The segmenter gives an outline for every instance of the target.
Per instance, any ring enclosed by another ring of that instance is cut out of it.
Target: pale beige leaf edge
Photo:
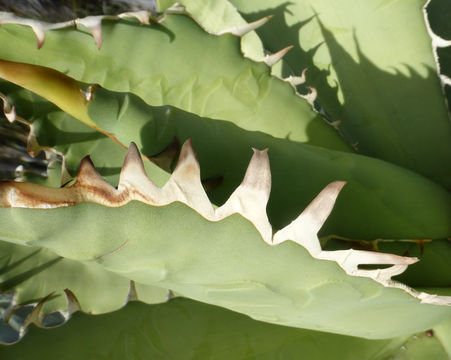
[[[113,207],[123,206],[132,201],[139,201],[151,206],[165,206],[175,202],[180,202],[190,207],[209,221],[220,221],[234,214],[239,214],[252,223],[268,245],[275,246],[286,241],[292,241],[305,248],[315,259],[322,260],[335,261],[348,275],[369,278],[379,283],[385,287],[396,288],[406,292],[426,304],[451,305],[451,297],[435,295],[417,291],[405,285],[392,280],[392,276],[400,274],[406,270],[408,265],[418,262],[417,258],[405,257],[383,253],[350,249],[346,250],[328,251],[322,250],[317,234],[331,212],[338,196],[346,182],[335,181],[324,188],[299,216],[293,222],[274,234],[266,212],[271,186],[271,173],[267,150],[253,150],[254,152],[242,182],[221,207],[215,208],[210,201],[201,183],[200,167],[190,139],[182,147],[177,165],[168,182],[161,189],[147,176],[140,153],[135,144],[131,143],[121,171],[118,187],[113,187],[100,176],[88,156],[82,160],[77,178],[72,186],[55,189],[29,183],[9,182],[0,183],[0,207],[37,208],[44,209],[70,206],[84,202],[96,203],[104,206]],[[368,270],[359,269],[359,265],[382,265],[392,265],[385,269]]]

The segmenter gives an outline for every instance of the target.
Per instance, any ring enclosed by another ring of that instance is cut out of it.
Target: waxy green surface
[[[280,324],[370,338],[388,338],[425,330],[450,317],[451,308],[447,306],[426,305],[399,289],[386,288],[370,279],[348,276],[334,262],[314,260],[302,246],[288,242],[273,247],[265,243],[253,225],[239,215],[234,215],[218,222],[209,222],[186,206],[179,203],[157,208],[136,202],[117,208],[109,208],[89,203],[49,210],[12,208],[0,210],[0,239],[13,243],[47,248],[64,257],[82,262],[99,264],[107,270],[144,284],[168,288],[184,296],[244,313],[258,320]]]
[[[390,238],[442,238],[451,233],[451,197],[443,188],[414,173],[377,159],[300,144],[284,139],[277,139],[261,132],[246,131],[228,122],[199,117],[172,107],[151,107],[134,95],[109,92],[103,89],[97,89],[88,108],[89,116],[99,128],[114,134],[124,145],[134,141],[144,154],[153,154],[163,150],[177,137],[181,142],[191,137],[198,156],[203,180],[223,176],[222,184],[208,194],[216,204],[221,205],[240,183],[251,155],[250,147],[261,149],[268,148],[272,175],[272,191],[268,207],[270,221],[274,228],[281,228],[295,218],[301,212],[323,187],[332,181],[341,180],[348,183],[342,192],[334,211],[322,230],[322,234],[334,234],[359,239]]]
[[[347,141],[355,147],[359,153],[389,161],[424,175],[450,189],[451,185],[451,168],[442,164],[451,164],[451,127],[448,110],[440,86],[440,82],[422,7],[427,3],[423,0],[407,0],[397,1],[371,0],[357,3],[351,0],[306,0],[289,3],[276,0],[231,0],[243,17],[250,22],[272,13],[275,17],[264,26],[256,30],[266,50],[273,51],[289,45],[295,46],[284,58],[278,74],[284,77],[308,68],[306,85],[315,87],[318,92],[317,100],[327,113],[330,121],[336,121],[339,130]],[[429,18],[433,27],[444,39],[450,39],[447,24],[443,19],[450,7],[439,0],[433,0],[429,7],[433,13]],[[449,75],[449,47],[438,49],[440,72]],[[217,22],[221,23],[221,12],[216,17]]]
[[[140,303],[129,303],[126,308],[113,313],[98,316],[76,313],[68,323],[61,327],[53,329],[41,329],[31,328],[21,343],[10,347],[0,346],[0,356],[13,359],[46,359],[54,357],[67,360],[77,360],[81,358],[90,358],[110,360],[134,359],[139,358],[168,359],[196,358],[221,360],[236,359],[248,359],[271,360],[275,358],[288,360],[302,356],[313,359],[363,360],[410,359],[433,358],[437,360],[446,360],[448,356],[442,341],[435,337],[429,337],[424,333],[411,336],[382,340],[371,340],[279,326],[258,322],[240,314],[216,307],[186,299],[179,298],[164,304],[151,306]],[[30,348],[39,349],[39,353],[31,352]]]
[[[242,57],[239,37],[228,34],[221,36],[209,35],[186,15],[171,15],[160,25],[142,26],[130,21],[103,21],[102,26],[103,45],[99,51],[92,37],[85,32],[72,29],[64,29],[47,32],[45,42],[41,49],[36,49],[36,39],[31,29],[20,25],[4,24],[0,32],[1,42],[14,42],[15,47],[3,47],[0,51],[0,59],[29,63],[53,68],[83,82],[96,83],[110,90],[131,92],[139,96],[151,105],[171,105],[198,115],[229,121],[249,131],[261,131],[280,138],[289,138],[294,141],[322,146],[344,151],[352,151],[335,131],[314,112],[306,101],[298,96],[290,85],[270,75],[270,69],[265,63],[257,63]]]

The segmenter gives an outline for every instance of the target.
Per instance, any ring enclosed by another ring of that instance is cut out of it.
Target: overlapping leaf
[[[381,0],[373,0],[358,4],[351,0],[337,2],[333,0],[286,2],[276,0],[258,1],[231,0],[248,22],[273,14],[274,20],[256,30],[269,53],[290,45],[295,47],[285,55],[279,75],[285,77],[296,74],[307,68],[307,84],[316,88],[318,92],[318,101],[325,110],[325,115],[360,153],[380,158],[400,165],[425,175],[449,188],[451,184],[451,171],[440,164],[451,162],[451,127],[445,103],[442,96],[428,33],[425,25],[422,10],[423,0],[389,2]],[[231,17],[223,18],[221,12],[211,14],[220,23],[230,25]],[[197,1],[184,0],[188,7]],[[446,54],[442,54],[444,62],[443,68],[446,68]],[[193,15],[202,19],[200,10]],[[161,4],[164,8],[171,1]]]
[[[345,149],[326,127],[320,125],[307,107],[299,105],[296,101],[300,101],[288,86],[284,87],[268,76],[268,69],[252,63],[246,63],[239,75],[233,78],[232,85],[222,78],[212,86],[204,81],[208,78],[178,78],[175,70],[170,73],[169,80],[165,76],[153,78],[154,73],[149,72],[151,79],[145,77],[142,83],[137,82],[135,74],[130,71],[131,66],[122,62],[118,68],[122,69],[114,74],[101,70],[97,66],[92,49],[87,51],[83,44],[83,55],[79,46],[72,47],[81,55],[77,59],[83,59],[84,64],[91,64],[90,68],[82,69],[76,65],[71,68],[69,72],[74,70],[77,78],[86,80],[92,76],[91,81],[100,82],[111,89],[134,92],[138,94],[148,102],[152,102],[161,95],[160,103],[172,103],[196,113],[205,114],[237,123],[241,128],[231,126],[224,121],[217,121],[204,117],[199,117],[172,107],[166,107],[158,108],[147,106],[136,97],[130,94],[116,94],[101,90],[97,91],[89,109],[90,118],[102,132],[110,132],[125,145],[131,140],[137,141],[146,154],[155,154],[169,144],[172,136],[176,135],[181,141],[193,136],[196,147],[201,149],[201,161],[208,165],[202,168],[203,174],[206,178],[222,176],[224,180],[222,186],[208,194],[219,204],[224,201],[233,187],[237,185],[240,176],[244,171],[246,159],[237,160],[250,145],[261,147],[270,146],[270,154],[274,149],[275,155],[271,155],[273,163],[275,158],[285,165],[276,165],[275,179],[282,174],[286,174],[288,167],[296,166],[292,172],[297,180],[305,163],[314,164],[313,169],[318,172],[317,177],[297,184],[298,191],[286,192],[287,180],[275,180],[276,197],[272,199],[278,204],[270,204],[269,209],[271,218],[275,219],[274,223],[278,226],[285,225],[328,181],[337,180],[336,175],[342,175],[341,180],[345,179],[349,181],[353,188],[361,186],[364,194],[368,195],[367,199],[363,195],[364,211],[360,215],[362,219],[352,219],[358,227],[351,226],[354,232],[346,232],[349,224],[345,222],[340,224],[340,220],[346,219],[345,212],[352,200],[361,200],[363,194],[358,191],[349,195],[345,192],[346,206],[339,205],[339,211],[342,215],[332,220],[332,224],[326,226],[326,233],[337,232],[347,236],[372,238],[381,227],[385,233],[381,236],[388,237],[418,237],[422,236],[439,237],[449,235],[449,203],[448,194],[421,178],[382,163],[377,162],[363,158],[344,155],[335,152],[325,151],[312,147],[299,146],[287,140],[275,139],[264,134],[254,133],[243,129],[258,130],[280,137],[288,135],[287,129],[291,128],[295,129],[290,139],[317,144],[328,147]],[[145,279],[150,283],[178,288],[181,292],[208,302],[214,302],[230,308],[248,313],[268,321],[284,323],[287,314],[283,313],[281,317],[276,319],[272,318],[274,311],[258,309],[254,314],[256,304],[252,300],[261,297],[265,299],[272,299],[270,303],[285,307],[285,302],[273,294],[284,290],[265,287],[261,287],[259,282],[236,282],[236,278],[229,283],[217,286],[210,284],[196,284],[193,288],[193,279],[200,281],[199,268],[190,268],[187,273],[179,274],[180,268],[190,263],[193,259],[191,250],[181,252],[181,248],[171,243],[170,247],[173,253],[180,255],[179,261],[172,263],[177,269],[172,268],[168,277],[166,272],[167,268],[158,264],[144,267],[131,272],[115,263],[122,256],[116,257],[116,253],[122,254],[131,248],[138,252],[146,248],[130,246],[129,237],[123,234],[117,237],[124,239],[123,243],[112,242],[118,247],[110,247],[112,243],[104,243],[100,245],[108,250],[101,255],[90,259],[101,263],[109,269],[120,273],[135,279]],[[360,294],[357,301],[358,312],[363,310],[362,298],[365,306],[371,303],[375,308],[383,303],[388,307],[387,300],[390,304],[391,310],[395,317],[400,315],[395,312],[400,307],[399,302],[408,301],[406,307],[410,313],[420,314],[415,324],[404,324],[396,329],[389,330],[407,333],[413,329],[425,329],[435,324],[443,317],[449,317],[449,311],[434,306],[420,305],[413,298],[399,290],[393,289],[384,289],[383,293],[375,295],[376,291],[370,285],[355,279],[350,280],[348,275],[345,280],[347,284],[335,288],[341,280],[336,283],[329,281],[324,285],[309,287],[307,293],[313,294],[313,298],[319,298],[317,306],[323,305],[323,309],[332,306],[325,300],[327,292],[333,292],[339,302],[348,297],[352,299],[351,304],[356,301],[356,289]],[[77,123],[67,115],[60,112],[55,117],[47,112],[37,119],[34,123],[38,131],[40,140],[55,147],[60,147],[63,153],[68,153],[73,162],[69,167],[74,171],[76,159],[80,157],[81,151],[89,152],[93,149],[87,149],[86,144],[90,142],[98,152],[97,164],[107,147],[102,146],[103,142],[112,149],[117,149],[109,153],[103,169],[101,164],[101,173],[112,175],[109,180],[113,184],[117,183],[118,166],[111,164],[117,164],[118,155],[124,151],[109,139],[99,135]],[[370,337],[391,336],[381,330],[386,325],[378,322],[377,314],[371,317],[370,321],[376,322],[376,327],[367,332],[362,328],[362,323],[357,323],[353,320],[340,318],[327,312],[321,315],[318,307],[312,307],[308,301],[301,306],[307,306],[307,319],[302,318],[302,324],[306,323],[308,327],[320,328],[324,327],[331,331],[352,333]],[[157,26],[161,33],[155,32],[151,37],[157,45],[165,45],[165,41],[158,37],[153,37],[155,33],[164,37],[171,36],[168,29],[178,33],[173,38],[180,49],[183,41],[188,42],[177,32],[183,28],[192,38],[198,35],[204,50],[208,42],[204,34],[196,33],[192,23],[179,17],[169,17],[167,22],[162,26]],[[61,70],[67,70],[66,65],[58,61],[56,55],[58,44],[64,36],[82,44],[86,40],[84,34],[66,30],[50,31],[50,38],[57,41],[50,46],[49,53],[34,53],[30,50],[25,57],[32,53],[46,65],[48,60],[52,62],[51,66]],[[287,108],[294,106],[294,110],[288,114],[302,113],[303,123],[299,127],[295,121],[295,116],[290,115],[285,123],[275,125],[268,119],[280,114],[280,107],[269,110],[273,104],[280,106],[280,101],[287,93],[287,89],[292,99],[286,103]],[[116,39],[130,38],[130,34],[121,38],[118,33],[127,34],[123,29],[132,26],[136,35],[138,27],[123,23],[105,21],[106,36],[114,35]],[[145,210],[135,210],[137,203],[127,204],[127,213],[135,215],[130,217],[111,214],[105,211],[108,219],[116,217],[131,223],[137,219],[141,221]],[[216,39],[221,39],[224,53],[237,55],[237,39],[233,39],[230,34]],[[182,238],[181,234],[188,234],[194,230],[197,234],[197,226],[207,228],[205,222],[201,225],[197,224],[197,219],[193,219],[189,228],[183,228],[184,232],[175,229],[169,239]],[[75,223],[84,224],[91,210],[77,211],[71,215],[60,215],[66,219],[75,219]],[[160,66],[169,64],[168,59],[157,55],[151,54],[152,71]],[[187,209],[174,206],[168,211],[169,217],[179,216],[189,219],[191,215],[186,215]],[[99,64],[109,63],[109,69],[116,70],[115,65],[116,58],[111,63],[112,46],[107,52],[101,53],[103,57]],[[369,178],[374,174],[385,172],[395,174],[394,178],[385,183],[381,180]],[[203,54],[202,60],[196,59],[196,64],[216,63],[222,66],[229,60],[219,61]],[[389,217],[379,217],[379,209],[387,210],[389,207],[399,218],[389,220]],[[19,33],[26,34],[18,26],[6,25],[8,36],[13,33]],[[381,222],[382,226],[378,223],[369,229],[365,222],[369,217],[373,222],[373,215]],[[37,220],[25,226],[31,226],[29,231],[38,231],[42,226]],[[222,252],[226,254],[231,249],[240,253],[241,245],[234,242],[230,248]],[[142,65],[149,60],[147,50],[144,57],[136,60],[140,65],[139,69],[143,70]],[[72,140],[75,136],[74,131],[81,133],[81,144],[74,144]],[[188,69],[177,60],[170,64],[175,69]],[[19,47],[28,48],[30,43],[28,33]],[[203,251],[205,244],[201,242],[198,247],[205,259],[211,254]],[[56,238],[59,231],[49,224],[50,234]],[[323,272],[333,274],[339,279],[342,273],[330,269]],[[206,246],[214,255],[207,261],[219,263],[213,250]],[[246,120],[236,118],[235,109],[246,116]],[[159,86],[157,91],[143,88],[150,84]],[[80,251],[85,251],[86,247],[75,250],[75,258],[80,259]],[[259,95],[268,90],[271,101],[267,102],[267,98]],[[306,187],[307,191],[302,194],[299,188],[310,182],[311,185]],[[326,265],[314,262],[313,268],[317,270]],[[285,250],[277,250],[302,254],[298,250],[288,250],[284,243]],[[133,129],[123,124],[124,121],[138,126]],[[289,274],[289,288],[296,280]],[[225,108],[219,108],[212,106],[220,103],[219,98],[223,103]],[[296,313],[296,308],[300,305],[296,303],[289,308]],[[414,213],[407,212],[399,214],[399,209],[408,209]],[[240,224],[241,220],[235,216],[233,225]],[[222,142],[221,146],[216,147],[212,146],[212,142]],[[161,172],[161,184],[168,178]],[[56,246],[61,252],[61,244],[54,243],[49,247]],[[336,164],[330,172],[325,171],[331,164]],[[370,199],[371,191],[377,195],[377,199]],[[224,167],[225,161],[232,165],[232,169]],[[240,55],[239,60],[230,64],[244,63]],[[259,105],[261,100],[265,100],[267,107]],[[146,231],[146,226],[142,225],[138,231]],[[382,200],[381,208],[373,206]],[[400,219],[407,220],[406,224],[400,225]],[[418,194],[418,198],[413,200],[411,194]],[[332,316],[332,325],[329,324],[330,318],[325,321],[328,316]],[[292,197],[293,193],[303,200],[298,203],[298,197]],[[411,205],[418,206],[419,213],[414,209]],[[211,72],[201,70],[204,74],[211,75]],[[442,134],[446,138],[447,131],[443,129]],[[264,117],[265,121],[259,121],[258,116]],[[215,134],[205,141],[206,135]],[[153,141],[149,141],[149,134],[153,135]],[[383,195],[396,193],[395,197]],[[213,266],[207,266],[204,270],[208,271]],[[256,252],[263,251],[257,245]],[[345,330],[341,327],[348,325],[349,329]],[[248,122],[248,117],[257,121]],[[95,137],[89,140],[88,133]],[[229,149],[229,154],[224,154],[225,149]],[[98,228],[94,226],[93,233],[97,232]],[[279,196],[283,193],[287,194],[290,199],[285,196]],[[191,56],[192,49],[186,49]],[[312,131],[312,124],[318,128]],[[303,267],[287,273],[294,273]],[[302,299],[297,293],[296,300]],[[328,144],[329,140],[333,140],[334,144]],[[231,238],[239,238],[234,233]],[[221,239],[221,243],[225,242],[229,239]],[[208,289],[204,294],[200,289]],[[401,184],[410,186],[404,189]],[[189,119],[184,125],[183,119]],[[437,144],[443,144],[442,138]],[[144,33],[143,28],[139,28],[141,33]],[[199,51],[193,53],[198,57]],[[234,52],[230,44],[234,44]],[[63,213],[62,209],[58,209],[59,213]],[[118,58],[124,58],[122,53]],[[45,134],[51,134],[47,139]],[[233,141],[238,141],[235,147]],[[251,267],[245,267],[247,272]],[[392,306],[392,301],[398,303]],[[283,206],[279,205],[288,200]],[[241,272],[239,266],[236,271]],[[154,233],[152,237],[159,236]],[[53,125],[55,130],[50,130]],[[161,227],[161,232],[166,231]],[[236,106],[238,100],[240,106]],[[246,228],[242,232],[246,234]],[[69,257],[74,256],[72,252]],[[167,247],[163,252],[168,251]],[[329,30],[324,27],[324,31]],[[418,220],[422,221],[419,225]],[[275,260],[271,259],[268,263]]]
[[[322,251],[316,234],[330,212],[339,190],[344,185],[338,182],[329,185],[293,223],[273,235],[265,213],[265,206],[269,196],[270,178],[268,161],[265,152],[256,151],[242,183],[221,208],[213,209],[200,184],[198,165],[188,141],[182,149],[179,162],[169,181],[160,189],[146,178],[139,154],[132,145],[125,162],[117,190],[101,179],[87,159],[82,162],[77,181],[71,188],[53,189],[31,184],[4,183],[1,188],[1,237],[4,241],[48,248],[60,255],[78,261],[99,263],[106,269],[140,283],[168,288],[188,297],[229,308],[268,322],[373,338],[384,338],[403,335],[429,328],[451,315],[451,298],[419,293],[390,281],[391,276],[398,274],[417,260],[393,255],[356,251]],[[359,270],[359,264],[392,264],[390,268],[378,270]],[[385,315],[396,320],[397,326],[386,326]],[[298,244],[284,242],[291,239]]]
[[[202,166],[202,176],[206,178],[223,176],[223,185],[209,193],[220,205],[238,184],[247,162],[245,154],[249,154],[249,147],[268,148],[272,166],[272,195],[268,210],[272,224],[277,228],[286,224],[302,210],[322,187],[335,180],[347,181],[349,185],[344,191],[336,210],[326,226],[325,233],[365,239],[381,238],[439,238],[448,235],[450,223],[449,194],[425,179],[403,169],[375,159],[298,144],[284,139],[277,139],[262,133],[245,131],[227,122],[198,117],[172,107],[151,107],[132,94],[113,93],[98,88],[88,108],[90,119],[100,128],[115,135],[124,145],[135,140],[144,153],[155,153],[166,147],[175,136],[182,141],[191,137],[198,151]]]
[[[151,107],[134,95],[109,92],[103,89],[96,89],[87,108],[85,103],[71,110],[81,120],[108,135],[124,146],[131,141],[136,141],[145,154],[156,154],[169,146],[175,137],[182,141],[191,136],[199,150],[203,166],[202,179],[223,178],[222,185],[209,192],[217,205],[221,204],[238,184],[247,162],[244,154],[249,153],[250,146],[261,148],[269,147],[273,166],[273,196],[269,205],[269,213],[273,225],[278,228],[286,224],[329,182],[339,179],[352,183],[344,193],[344,200],[337,205],[338,209],[325,229],[325,233],[363,239],[384,238],[438,238],[447,236],[450,232],[451,200],[448,194],[439,187],[417,175],[378,160],[295,143],[285,139],[277,139],[263,133],[246,131],[228,122],[199,117],[172,107]],[[41,78],[48,84],[53,84],[56,78],[60,83],[61,74],[46,74]],[[63,108],[56,92],[49,91],[49,97]],[[350,218],[348,213],[357,202],[360,211]],[[69,78],[63,78],[71,89],[79,86]],[[302,176],[306,169],[310,172],[308,177]],[[23,67],[19,64],[12,64],[19,69]],[[73,101],[66,98],[66,102]]]
[[[106,271],[92,263],[85,264],[64,259],[48,250],[0,242],[0,258],[2,262],[0,273],[1,284],[0,291],[16,292],[15,302],[20,305],[38,301],[49,294],[54,293],[44,304],[42,311],[47,313],[59,310],[64,311],[66,307],[66,300],[62,290],[68,288],[76,293],[82,309],[86,312],[99,313],[116,310],[125,304],[130,285],[130,280]],[[68,115],[44,99],[14,85],[1,81],[0,91],[8,94],[9,101],[14,103],[16,115],[27,119],[34,137],[30,142],[35,156],[41,148],[64,156],[64,166],[73,177],[77,174],[78,165],[87,152],[91,153],[94,160],[101,164],[99,170],[106,179],[113,183],[117,183],[122,162],[121,158],[125,155],[126,150],[104,135],[97,132]],[[48,170],[48,177],[44,179],[28,173],[22,174],[25,180],[41,183],[58,188],[62,184],[61,165],[55,162]],[[167,289],[146,289],[137,283],[141,295],[140,300],[150,302],[162,301],[166,299]],[[156,183],[163,184],[169,176],[147,160],[144,167],[155,175]]]
[[[63,292],[67,287],[75,293],[83,311],[89,313],[103,313],[119,309],[125,304],[130,288],[130,280],[106,271],[100,266],[94,263],[83,263],[62,258],[49,250],[13,244],[0,241],[0,292],[17,292],[14,301],[19,305],[35,302],[38,302],[47,295],[52,294],[41,309],[45,313],[66,309],[66,298]],[[142,301],[157,302],[167,301],[167,290],[154,289],[154,296],[143,297]]]
[[[88,83],[97,83],[110,90],[132,92],[153,105],[171,105],[198,115],[230,121],[247,130],[265,132],[274,136],[345,151],[351,150],[334,130],[313,111],[307,101],[297,95],[291,85],[270,75],[270,68],[264,63],[256,63],[243,57],[240,50],[240,38],[229,34],[220,36],[210,35],[203,31],[195,22],[185,15],[168,15],[163,23],[150,26],[140,26],[129,22],[104,20],[100,29],[97,23],[96,31],[102,32],[102,45],[99,50],[89,34],[69,28],[46,32],[44,44],[41,49],[36,49],[36,38],[30,28],[22,25],[7,24],[18,21],[4,16],[0,37],[4,43],[14,42],[15,46],[1,48],[0,59],[37,64],[58,70],[80,81]]]
[[[63,327],[49,330],[30,329],[30,333],[20,344],[6,348],[0,348],[0,356],[26,360],[56,357],[70,360],[84,358],[106,359],[110,360],[127,358],[131,354],[137,358],[168,359],[188,358],[231,359],[290,359],[304,356],[313,359],[384,360],[388,358],[401,359],[421,358],[425,354],[438,360],[447,359],[447,355],[438,339],[424,334],[384,340],[369,340],[266,324],[227,310],[181,298],[160,305],[150,306],[138,303],[130,303],[126,308],[111,314],[99,316],[91,316],[84,314],[74,314],[72,320]],[[40,348],[39,354],[30,352],[29,348]]]
[[[64,166],[69,172],[70,176],[75,177],[81,159],[88,153],[98,165],[98,170],[106,180],[113,184],[117,184],[122,163],[122,159],[127,151],[105,135],[92,129],[58,108],[51,103],[29,91],[8,82],[0,81],[0,92],[6,94],[9,101],[10,106],[14,106],[15,113],[31,125],[31,129],[33,136],[28,142],[29,151],[35,156],[42,150],[48,149],[64,156]],[[144,167],[155,176],[154,181],[161,186],[167,181],[169,175],[151,162],[146,160]],[[56,179],[52,177],[51,182],[54,187],[63,184],[59,174],[55,172]],[[30,181],[31,177],[24,177]],[[38,181],[33,178],[33,182]]]

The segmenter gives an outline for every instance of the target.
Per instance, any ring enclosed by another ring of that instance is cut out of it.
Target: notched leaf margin
[[[253,22],[227,28],[217,32],[210,31],[202,23],[198,21],[194,15],[188,12],[182,4],[175,3],[162,13],[144,10],[133,12],[127,12],[116,15],[105,15],[91,16],[58,23],[49,23],[32,19],[22,18],[8,12],[0,12],[0,25],[5,24],[17,24],[31,27],[36,36],[38,50],[44,45],[46,31],[71,27],[78,29],[81,26],[87,28],[93,37],[99,51],[102,46],[102,20],[106,19],[113,20],[128,18],[134,18],[144,25],[151,25],[150,19],[156,23],[161,23],[165,21],[168,15],[185,15],[189,17],[199,25],[206,33],[217,36],[231,34],[240,38],[252,31],[253,31],[267,23],[274,15],[266,16]],[[302,71],[300,76],[291,75],[286,78],[280,78],[280,80],[289,83],[293,90],[295,95],[307,101],[311,107],[313,111],[324,117],[325,113],[321,110],[317,111],[317,105],[315,101],[317,97],[317,90],[312,87],[308,87],[309,93],[305,94],[298,93],[297,86],[305,83],[305,73],[307,69],[305,67]],[[283,58],[294,46],[290,45],[274,53],[269,53],[259,58],[248,57],[244,52],[241,45],[240,49],[243,56],[255,62],[263,62],[268,66],[269,70]],[[330,123],[326,117],[326,123]],[[270,75],[275,77],[279,79],[278,76]]]
[[[410,264],[417,262],[417,258],[353,249],[346,250],[326,251],[322,250],[317,234],[327,219],[345,182],[336,181],[326,186],[293,222],[274,234],[266,213],[266,208],[271,188],[271,174],[267,149],[259,151],[255,149],[242,182],[221,207],[214,209],[201,183],[200,168],[191,140],[187,140],[182,147],[177,165],[168,182],[160,189],[146,174],[140,153],[136,145],[131,143],[122,168],[117,189],[104,180],[99,174],[88,156],[81,161],[77,179],[72,186],[57,189],[29,183],[9,182],[0,183],[0,207],[10,207],[44,209],[70,206],[85,202],[94,203],[109,207],[123,206],[132,201],[139,201],[151,206],[165,206],[175,202],[180,202],[188,206],[209,221],[220,221],[234,214],[238,214],[251,222],[267,244],[273,246],[289,240],[305,248],[315,259],[334,261],[349,275],[369,278],[384,286],[403,290],[418,299],[423,303],[439,305],[451,305],[451,297],[434,295],[416,291],[403,284],[393,281],[391,277],[403,273]],[[359,269],[359,265],[383,265],[392,265],[383,269],[367,270]]]
[[[73,314],[77,312],[84,312],[75,294],[69,289],[64,289],[64,295],[66,299],[66,310],[57,310],[49,314],[43,313],[42,309],[44,305],[54,294],[53,292],[41,299],[38,303],[32,304],[17,304],[16,296],[16,292],[12,293],[13,297],[11,303],[0,321],[4,321],[7,323],[14,313],[24,306],[33,306],[33,308],[25,318],[23,322],[17,330],[18,336],[17,340],[10,342],[4,342],[0,341],[0,345],[13,345],[21,341],[25,335],[29,326],[34,325],[40,328],[48,329],[62,326],[67,323]],[[141,300],[136,289],[135,282],[131,280],[129,286],[129,291],[127,296],[124,301],[122,308],[126,306],[129,302]],[[46,320],[47,316],[57,314],[58,314],[61,319],[57,324],[47,325]],[[169,301],[173,296],[172,290],[168,290],[166,301]]]

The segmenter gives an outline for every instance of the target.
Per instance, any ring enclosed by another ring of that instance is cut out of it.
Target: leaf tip
[[[290,45],[273,54],[267,54],[265,57],[264,61],[267,65],[271,67],[281,60],[294,46],[292,45]]]
[[[73,292],[67,288],[63,290],[66,298],[67,305],[66,318],[68,318],[74,313],[81,310],[81,307],[79,302],[77,298]]]

